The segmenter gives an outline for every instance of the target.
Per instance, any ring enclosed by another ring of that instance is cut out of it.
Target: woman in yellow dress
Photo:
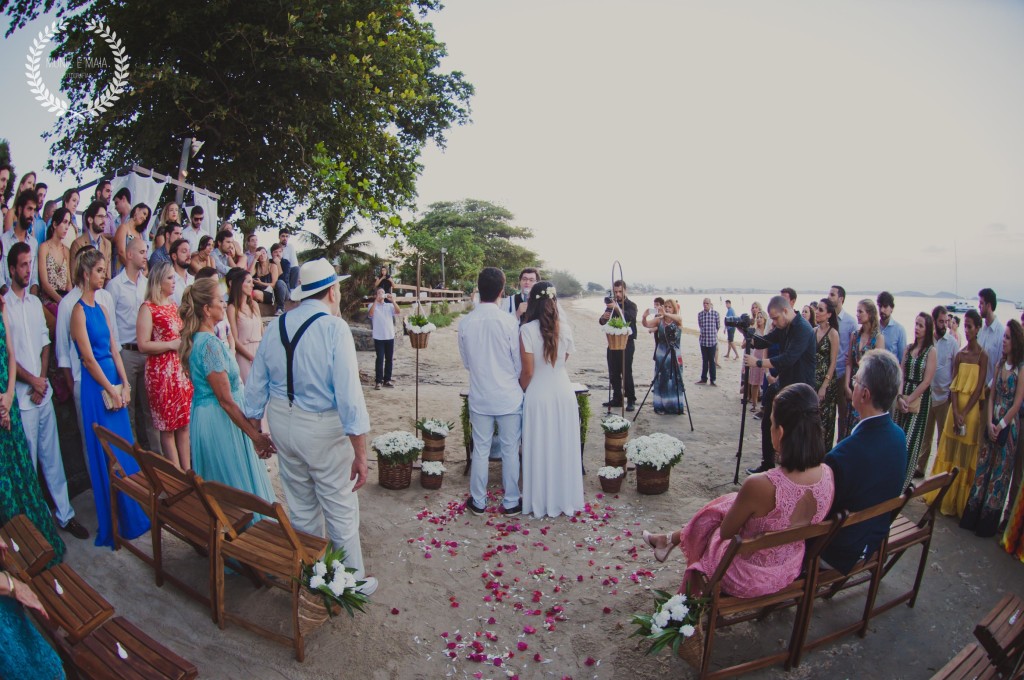
[[[974,482],[978,451],[979,429],[982,420],[979,403],[985,385],[988,361],[986,353],[976,340],[982,324],[978,311],[970,310],[964,315],[963,330],[968,344],[955,356],[951,392],[951,409],[946,419],[939,445],[933,473],[938,474],[956,467],[961,470],[944,499],[940,511],[944,514],[962,517]],[[926,497],[929,504],[934,498],[934,493]]]

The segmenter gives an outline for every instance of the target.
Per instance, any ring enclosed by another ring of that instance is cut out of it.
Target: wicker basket
[[[704,637],[702,625],[697,625],[694,635],[684,640],[680,645],[678,649],[678,655],[693,668],[699,671],[701,666],[704,644]]]
[[[378,456],[378,471],[379,485],[387,489],[396,490],[408,488],[411,484],[412,468],[412,463],[402,463],[392,464],[383,459]]]
[[[599,477],[600,484],[604,493],[619,493],[625,476],[626,475],[622,475],[613,479],[611,478]]]
[[[639,493],[647,495],[656,495],[664,493],[668,490],[670,479],[671,467],[666,467],[659,470],[647,465],[636,465],[636,471],[637,489]]]
[[[301,634],[306,635],[320,626],[327,621],[331,614],[335,615],[340,614],[341,609],[339,605],[334,604],[330,614],[325,606],[323,596],[310,590],[304,586],[300,586],[298,602],[298,621]]]
[[[422,435],[424,446],[421,457],[423,461],[432,461],[443,462],[445,454],[446,437],[433,435],[423,430]]]
[[[430,490],[439,490],[442,485],[444,474],[436,475],[431,475],[420,473],[420,480],[422,488]]]
[[[407,334],[410,340],[411,346],[416,349],[423,349],[427,347],[428,343],[429,333],[410,333]]]
[[[619,433],[605,433],[605,465],[626,468],[626,461],[625,446],[629,436],[629,430]]]
[[[630,334],[618,334],[614,335],[610,334],[606,334],[608,344],[608,348],[614,351],[623,350],[626,348]]]

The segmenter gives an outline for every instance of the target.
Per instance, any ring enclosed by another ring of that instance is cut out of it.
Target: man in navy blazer
[[[826,455],[825,462],[834,472],[835,491],[831,514],[844,510],[853,512],[865,509],[898,496],[902,493],[907,464],[906,438],[903,430],[892,421],[889,411],[902,383],[900,367],[894,356],[886,350],[871,350],[865,354],[853,379],[854,388],[851,404],[862,417],[850,434]],[[822,554],[822,559],[829,565],[845,573],[849,572],[855,564],[875,551],[889,531],[890,516],[881,516],[843,529]]]

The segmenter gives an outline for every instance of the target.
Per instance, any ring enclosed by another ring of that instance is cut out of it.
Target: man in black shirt
[[[632,367],[635,348],[637,305],[626,297],[626,284],[621,279],[613,283],[614,302],[606,303],[606,310],[599,319],[600,325],[605,325],[612,316],[623,318],[631,330],[625,351],[625,366],[623,366],[623,350],[606,350],[610,381],[613,395],[611,400],[601,405],[607,407],[621,407],[623,394],[622,379],[625,370],[625,386],[624,391],[627,402],[626,411],[634,411],[636,402]]]
[[[762,440],[762,462],[759,467],[747,469],[749,473],[764,472],[775,467],[774,451],[771,445],[770,426],[771,398],[782,389],[792,384],[805,383],[813,388],[815,384],[815,358],[816,346],[814,330],[806,320],[794,310],[787,298],[780,295],[772,298],[768,305],[768,313],[773,325],[773,330],[764,336],[752,337],[753,348],[764,349],[774,345],[779,345],[779,352],[764,359],[757,359],[749,354],[744,356],[745,365],[771,370],[779,376],[774,389],[766,393],[765,413],[761,420]]]

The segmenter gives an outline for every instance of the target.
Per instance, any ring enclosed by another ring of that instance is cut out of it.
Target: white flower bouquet
[[[426,461],[422,463],[421,470],[421,475],[438,476],[444,474],[448,469],[439,461]]]
[[[447,422],[436,419],[422,418],[416,422],[415,427],[426,434],[432,435],[436,437],[446,437],[454,427],[454,422]]]
[[[601,420],[600,425],[606,434],[619,434],[628,431],[631,425],[630,421],[618,415],[607,415]]]
[[[410,463],[418,458],[424,446],[424,442],[409,432],[401,431],[393,431],[377,437],[372,440],[371,447],[385,463],[393,465],[397,464]]]
[[[638,466],[648,466],[658,470],[676,465],[681,461],[685,447],[680,440],[663,433],[657,433],[637,438],[626,445],[626,458],[628,462]]]
[[[616,479],[622,477],[625,473],[624,468],[616,466],[604,466],[598,469],[597,473],[600,478],[609,479]]]
[[[346,555],[343,548],[334,548],[332,544],[328,544],[324,557],[310,565],[303,563],[299,580],[300,584],[315,594],[322,596],[327,612],[333,616],[332,610],[335,604],[342,606],[353,617],[355,609],[362,612],[369,601],[367,596],[357,590],[366,581],[357,580],[354,575],[355,569],[343,566]]]
[[[653,642],[647,654],[656,652],[671,644],[674,652],[678,653],[680,644],[696,635],[703,614],[708,602],[707,598],[697,598],[681,594],[671,595],[661,590],[654,590],[656,607],[653,614],[635,614],[630,621],[639,627],[631,636],[641,636]]]
[[[612,317],[601,327],[606,335],[630,335],[632,331],[629,325],[624,322],[620,317]]]
[[[436,330],[436,326],[428,321],[426,317],[420,314],[414,314],[406,318],[405,327],[407,331],[414,334],[429,333]]]

